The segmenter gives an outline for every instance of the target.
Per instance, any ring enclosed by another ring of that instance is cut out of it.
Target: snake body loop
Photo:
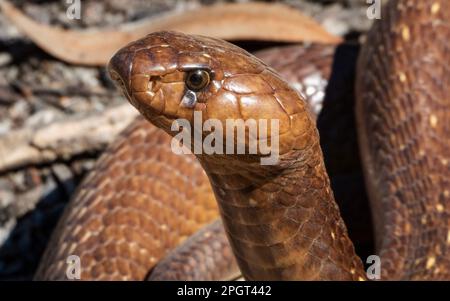
[[[128,45],[117,52],[110,62],[109,71],[129,100],[153,126],[141,119],[135,122],[102,157],[93,172],[84,183],[63,217],[41,264],[37,278],[60,279],[65,276],[65,258],[71,254],[78,254],[83,261],[82,279],[143,279],[151,268],[171,249],[216,217],[215,198],[233,252],[243,276],[251,280],[362,280],[366,278],[361,260],[356,254],[334,199],[325,168],[314,119],[302,95],[285,82],[272,68],[242,49],[221,40],[172,32],[156,32]],[[428,0],[413,4],[407,0],[390,1],[369,36],[359,60],[356,110],[361,151],[376,224],[377,243],[382,265],[382,279],[450,279],[449,161],[450,129],[449,11],[447,0]],[[173,135],[170,124],[181,117],[193,125],[195,112],[201,112],[203,121],[214,118],[225,124],[226,119],[275,119],[279,121],[279,161],[273,165],[260,165],[261,153],[242,155],[196,154],[199,164],[190,156],[175,156],[170,149],[170,136],[155,127]],[[189,90],[185,80],[192,70],[207,70],[210,79],[208,85],[196,91]],[[183,101],[187,92],[195,94],[195,100],[187,107]],[[428,47],[423,46],[425,37],[435,37]]]
[[[357,79],[357,100],[356,115],[361,153],[364,165],[365,177],[370,197],[376,232],[376,244],[383,263],[380,277],[392,279],[450,279],[450,91],[450,1],[391,1],[386,8],[381,22],[377,22],[367,38],[372,43],[366,43],[359,58],[359,75]]]

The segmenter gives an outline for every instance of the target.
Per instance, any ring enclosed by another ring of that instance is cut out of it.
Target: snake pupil
[[[198,91],[202,89],[208,85],[210,80],[210,77],[208,72],[204,70],[195,70],[189,72],[186,79],[186,84],[190,90],[194,91]]]

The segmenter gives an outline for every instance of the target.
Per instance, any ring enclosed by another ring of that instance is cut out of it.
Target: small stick
[[[123,129],[139,114],[133,107],[126,103],[106,110],[104,112],[92,114],[85,117],[74,116],[73,118],[57,121],[39,128],[34,128],[28,127],[16,130],[0,137],[0,174],[10,170],[17,169],[29,165],[41,164],[51,162],[59,159],[66,160],[76,155],[104,149],[116,136]]]

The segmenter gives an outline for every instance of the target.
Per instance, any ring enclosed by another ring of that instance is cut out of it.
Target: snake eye
[[[202,89],[208,85],[210,81],[210,77],[208,72],[204,70],[198,69],[200,70],[196,70],[190,71],[187,75],[186,80],[186,84],[189,89],[193,91],[198,91]]]

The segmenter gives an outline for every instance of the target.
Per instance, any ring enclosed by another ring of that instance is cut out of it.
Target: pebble
[[[5,52],[1,52],[0,55],[0,67],[2,67],[10,63],[11,63],[12,59],[12,57],[9,53]]]

